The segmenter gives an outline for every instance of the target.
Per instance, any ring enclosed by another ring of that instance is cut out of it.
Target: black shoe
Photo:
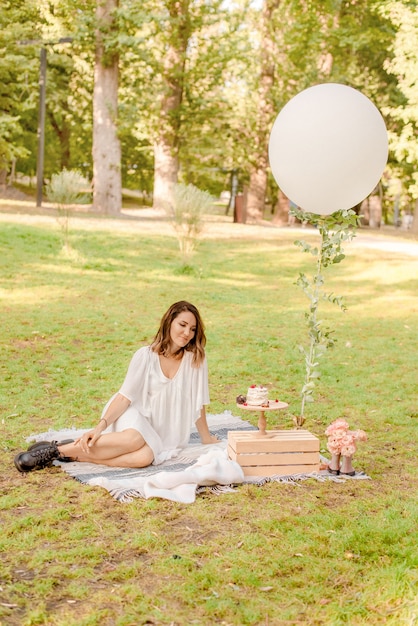
[[[41,441],[33,444],[28,447],[28,452],[39,449],[47,448],[51,445],[51,441]],[[53,442],[60,446],[72,443],[75,441],[74,439],[67,439],[59,442],[57,441]],[[70,462],[74,461],[74,458],[60,455],[57,460],[64,462]]]
[[[21,472],[29,472],[33,470],[40,469],[50,466],[55,459],[59,459],[60,453],[57,446],[57,442],[53,441],[47,445],[23,452],[15,456],[14,461],[16,468]]]
[[[48,447],[51,443],[50,441],[38,441],[40,442],[36,442],[28,447],[28,451],[34,450],[40,448]],[[64,445],[66,444],[73,443],[75,439],[69,439],[58,442],[59,441],[56,442],[58,446]]]
[[[58,461],[65,462],[71,462],[75,460],[75,458],[70,457],[66,456],[62,456],[60,453],[60,458],[59,456]],[[71,443],[72,443],[76,440],[72,439],[67,439],[56,443],[59,446],[65,445]]]

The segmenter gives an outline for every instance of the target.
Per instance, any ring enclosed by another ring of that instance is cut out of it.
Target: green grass
[[[72,260],[61,254],[62,240],[54,219],[48,228],[2,221],[0,229],[1,360],[0,395],[1,444],[0,625],[94,626],[182,625],[373,625],[418,624],[416,526],[418,517],[416,444],[417,398],[416,388],[418,258],[347,247],[348,258],[326,275],[327,290],[346,296],[347,313],[325,303],[320,309],[325,323],[335,330],[337,344],[325,355],[314,403],[306,409],[306,427],[319,437],[325,450],[324,428],[336,417],[346,416],[352,428],[364,428],[370,439],[359,446],[354,466],[367,472],[373,480],[341,483],[306,481],[296,486],[271,483],[260,487],[244,485],[229,495],[201,494],[191,506],[156,500],[119,504],[106,491],[79,484],[56,468],[21,476],[11,462],[29,434],[69,426],[86,427],[96,423],[103,404],[120,386],[133,351],[151,340],[164,310],[175,300],[186,298],[199,306],[207,327],[212,414],[228,409],[236,413],[235,397],[254,382],[268,385],[273,395],[289,403],[289,410],[269,416],[269,424],[292,428],[292,415],[299,412],[304,366],[297,346],[308,341],[303,317],[308,302],[294,284],[299,271],[310,272],[310,258],[293,246],[293,236],[285,229],[277,230],[277,238],[204,240],[187,271],[183,269],[174,237],[101,230],[71,230],[71,245],[78,253]]]

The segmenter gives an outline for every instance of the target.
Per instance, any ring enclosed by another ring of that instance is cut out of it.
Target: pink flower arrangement
[[[356,441],[367,441],[367,435],[363,430],[349,431],[349,424],[344,419],[340,418],[329,425],[325,431],[325,433],[328,437],[327,447],[331,454],[346,456],[352,456],[356,450]]]

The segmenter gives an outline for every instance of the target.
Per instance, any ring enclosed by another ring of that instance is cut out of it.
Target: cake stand
[[[241,404],[237,403],[237,407],[247,411],[259,412],[258,427],[259,431],[258,431],[257,435],[265,437],[268,437],[269,435],[266,430],[266,419],[265,412],[284,409],[288,407],[288,403],[280,401],[269,401],[268,406],[258,406],[245,404]]]

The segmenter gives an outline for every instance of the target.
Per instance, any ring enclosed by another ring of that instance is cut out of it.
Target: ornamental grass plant
[[[77,483],[57,467],[21,476],[12,464],[30,434],[71,426],[88,427],[96,423],[104,403],[121,384],[132,353],[151,340],[163,312],[174,300],[187,299],[198,305],[206,324],[212,414],[228,410],[240,415],[234,398],[254,383],[267,385],[274,396],[289,403],[289,410],[268,415],[269,427],[293,428],[292,415],[298,412],[304,369],[298,348],[305,335],[305,296],[295,283],[299,272],[309,271],[310,261],[295,248],[291,230],[277,229],[277,236],[247,235],[243,226],[241,237],[203,238],[193,258],[196,272],[188,274],[178,272],[178,249],[175,237],[123,229],[112,219],[112,230],[105,230],[97,217],[94,228],[72,225],[71,244],[79,253],[76,259],[61,256],[61,237],[55,221],[39,225],[3,219],[0,223],[1,329],[1,387],[0,624],[10,626],[90,626],[185,625],[281,626],[299,624],[311,626],[416,624],[418,615],[416,530],[418,482],[416,452],[417,399],[416,388],[418,257],[346,245],[347,259],[326,278],[329,291],[345,294],[346,313],[324,301],[321,314],[333,328],[336,341],[323,362],[314,401],[306,410],[304,426],[320,438],[322,453],[327,454],[325,429],[335,418],[344,417],[353,429],[363,429],[369,437],[356,452],[355,467],[370,476],[370,480],[338,482],[309,480],[292,484],[243,485],[228,495],[201,494],[191,506],[153,499],[120,504],[105,491]],[[306,232],[303,239],[315,242],[315,234]],[[242,416],[256,424],[257,415]]]
[[[71,211],[75,208],[71,205],[80,204],[85,204],[88,200],[87,190],[91,187],[89,183],[79,170],[67,170],[65,167],[61,172],[53,174],[46,187],[46,193],[49,201],[55,205],[58,213],[57,220],[60,226],[63,239],[63,246],[62,251],[64,255],[70,257],[74,256],[74,252],[70,244],[70,221]]]
[[[184,270],[188,270],[192,269],[191,260],[197,248],[205,223],[205,216],[211,208],[215,199],[207,192],[202,190],[191,184],[178,183],[174,185],[173,196],[173,206],[169,208],[168,213],[177,237]]]

